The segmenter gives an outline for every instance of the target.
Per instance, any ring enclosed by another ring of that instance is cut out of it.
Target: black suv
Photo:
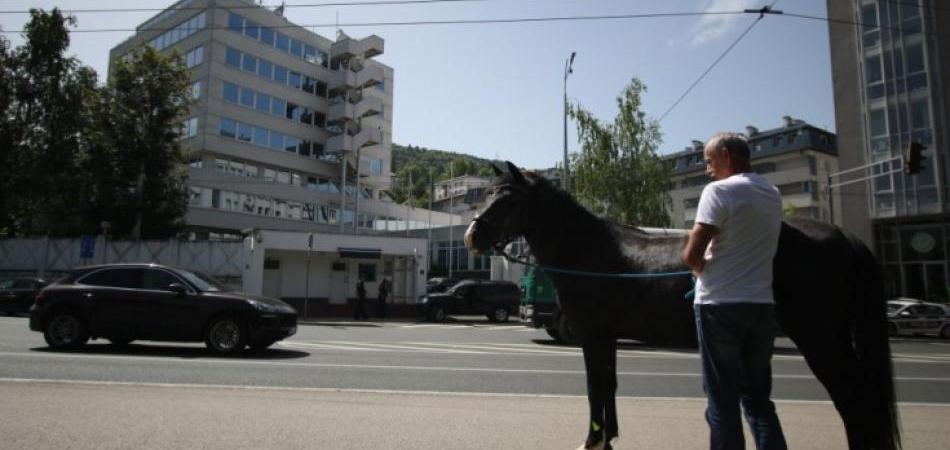
[[[204,342],[213,353],[228,354],[240,352],[248,345],[254,349],[263,349],[296,332],[297,318],[296,310],[280,300],[232,292],[204,274],[153,264],[109,264],[75,269],[67,276],[40,291],[31,310],[29,329],[44,333],[45,340],[53,349],[74,349],[82,346],[90,339],[105,338],[117,345],[125,345],[134,340]]]
[[[520,303],[520,290],[516,284],[506,281],[462,280],[443,293],[431,293],[422,298],[419,306],[421,314],[429,320],[440,322],[445,320],[448,315],[457,314],[484,314],[492,322],[507,322],[511,314],[517,314]]]
[[[11,315],[17,313],[28,312],[33,303],[36,294],[49,283],[45,279],[33,277],[19,277],[17,278],[0,280],[0,309],[6,313]]]

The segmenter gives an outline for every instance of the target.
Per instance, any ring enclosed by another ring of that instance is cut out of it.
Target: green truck
[[[572,330],[558,305],[556,289],[550,279],[542,270],[535,267],[529,267],[522,278],[521,287],[522,292],[520,310],[520,316],[522,323],[526,326],[534,328],[544,328],[549,335],[560,343],[575,344],[579,343],[579,338]]]

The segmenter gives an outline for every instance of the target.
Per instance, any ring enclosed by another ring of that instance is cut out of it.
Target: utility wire
[[[497,0],[381,0],[379,1],[335,2],[294,4],[231,6],[226,9],[235,10],[258,9],[263,7],[272,9],[281,7],[288,8],[311,8],[357,6],[383,6],[429,4],[442,3],[462,3],[495,1]],[[88,9],[78,9],[60,10],[65,14],[88,13],[120,13],[143,12],[162,12],[170,8],[90,8]],[[188,7],[174,8],[175,11],[196,11],[208,9],[207,5],[199,7]],[[29,14],[29,11],[19,10],[0,10],[0,14]]]
[[[578,16],[560,16],[525,18],[499,19],[467,19],[393,22],[366,22],[311,24],[273,26],[268,28],[274,29],[297,28],[327,28],[360,27],[411,26],[438,25],[471,25],[551,22],[568,21],[611,20],[661,18],[706,16],[715,15],[734,15],[747,14],[743,11],[718,11],[716,12],[693,12],[630,14]],[[172,29],[168,27],[160,28],[144,28],[140,29],[128,28],[102,29],[78,29],[70,30],[71,33],[126,32],[159,31],[166,31]],[[26,30],[0,30],[0,34],[22,33]],[[228,29],[227,26],[207,26],[202,29],[221,30]]]
[[[764,7],[760,10],[758,10],[759,16],[737,38],[686,90],[659,118],[657,122],[662,122],[669,113],[679,105],[682,101],[727,55],[764,17],[767,14],[781,14],[781,12],[772,11],[772,8],[778,0],[774,0],[771,5]],[[753,12],[747,9],[744,13]]]

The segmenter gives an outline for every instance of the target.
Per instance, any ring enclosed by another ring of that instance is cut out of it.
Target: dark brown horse
[[[500,247],[523,235],[540,265],[560,269],[548,272],[558,292],[559,305],[581,337],[586,371],[590,417],[586,446],[610,449],[610,441],[619,434],[616,409],[616,336],[632,337],[649,342],[677,345],[695,345],[696,333],[691,304],[682,298],[692,285],[688,276],[665,276],[630,278],[573,273],[569,271],[609,274],[656,274],[687,270],[679,256],[686,240],[681,237],[655,237],[636,228],[615,226],[593,215],[564,192],[533,173],[523,174],[509,162],[507,174],[498,170],[490,205],[473,221],[465,235],[466,246],[477,253]],[[829,224],[811,221],[789,220],[782,224],[779,247],[774,263],[774,290],[777,318],[784,332],[795,342],[813,373],[826,389],[842,419],[851,450],[901,448],[886,321],[886,304],[878,265],[868,248],[848,233]]]

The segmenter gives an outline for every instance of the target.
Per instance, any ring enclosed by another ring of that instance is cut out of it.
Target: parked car
[[[19,277],[0,280],[0,310],[9,315],[20,313],[28,312],[33,303],[36,294],[49,283],[45,279],[36,277]]]
[[[520,290],[516,284],[504,281],[462,280],[443,293],[434,293],[428,294],[421,299],[419,306],[421,314],[429,320],[440,322],[444,321],[449,315],[458,314],[484,314],[492,322],[506,322],[512,314],[517,314],[520,303]]]
[[[457,278],[449,277],[435,277],[428,279],[426,287],[427,293],[437,293],[444,292],[456,284],[461,280]]]
[[[888,327],[890,335],[938,335],[944,338],[950,338],[950,307],[940,304],[924,302],[912,299],[898,299],[887,302],[888,314]]]
[[[154,264],[108,264],[75,269],[64,278],[44,288],[37,296],[30,315],[30,330],[42,332],[48,345],[55,349],[73,349],[81,347],[90,339],[104,338],[116,345],[124,345],[135,340],[147,340],[185,342],[204,342],[211,351],[218,354],[234,354],[249,346],[254,349],[263,349],[278,341],[294,334],[297,328],[297,312],[293,307],[279,300],[229,291],[209,277],[200,273]]]

